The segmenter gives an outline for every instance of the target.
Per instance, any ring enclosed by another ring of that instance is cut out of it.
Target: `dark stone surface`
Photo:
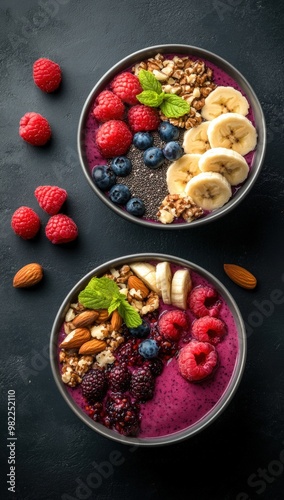
[[[0,0],[1,127],[0,220],[1,386],[1,498],[22,500],[93,499],[106,500],[142,499],[247,500],[283,500],[284,466],[284,380],[283,303],[271,303],[277,288],[284,295],[283,220],[284,183],[283,178],[283,5],[278,1],[207,1],[175,2],[115,0],[80,1],[70,0]],[[172,253],[205,267],[225,284],[236,300],[248,326],[248,353],[246,369],[238,392],[228,408],[212,426],[192,439],[170,447],[155,449],[134,449],[111,442],[93,432],[79,421],[62,399],[54,383],[48,360],[48,346],[51,327],[58,307],[71,287],[87,272],[105,260],[140,251]],[[268,146],[263,169],[247,200],[221,220],[195,230],[169,231],[143,229],[113,214],[94,195],[82,174],[76,150],[77,124],[84,101],[94,84],[114,63],[135,50],[162,43],[182,43],[195,45],[214,52],[228,60],[243,73],[258,95],[267,120]],[[42,184],[57,184],[67,189],[69,196],[66,211],[79,225],[80,237],[73,245],[57,247],[45,239],[43,226],[36,240],[24,241],[14,235],[10,227],[11,215],[18,206],[27,204],[39,212],[44,226],[48,218],[39,209],[33,194],[35,187]],[[26,111],[39,111],[51,121],[54,137],[46,148],[32,148],[18,137],[18,121]],[[60,91],[47,96],[34,86],[30,75],[33,60],[46,55],[61,64],[65,78]],[[8,455],[7,440],[7,392],[10,388],[15,390],[17,403],[16,494],[7,492]],[[42,263],[45,271],[44,281],[35,289],[17,290],[12,287],[12,277],[21,266],[33,261]],[[223,262],[238,263],[250,269],[258,278],[260,286],[252,293],[239,288],[224,275]],[[93,478],[93,486],[87,490],[77,488]],[[270,301],[270,307],[260,312],[265,301]],[[95,462],[99,464],[98,475],[93,475]],[[116,459],[121,465],[109,466]]]

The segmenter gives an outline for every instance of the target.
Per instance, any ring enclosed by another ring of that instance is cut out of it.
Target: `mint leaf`
[[[152,107],[159,107],[163,101],[164,97],[164,93],[163,92],[159,94],[157,92],[150,90],[146,90],[141,93],[135,96],[142,104]]]
[[[177,118],[186,114],[190,111],[190,106],[185,100],[178,96],[174,94],[165,94],[164,99],[160,106],[160,108],[162,112],[166,117]]]
[[[118,311],[119,313],[122,317],[127,327],[131,328],[135,328],[142,324],[142,320],[139,314],[129,303],[125,297],[121,294],[121,301],[119,306],[118,307]]]
[[[145,70],[141,69],[138,74],[138,78],[143,89],[144,90],[151,90],[159,94],[162,92],[162,86],[160,82],[156,79],[152,72]]]
[[[109,306],[108,307],[108,313],[110,314],[119,307],[120,303],[120,297],[116,296],[114,296]]]
[[[119,293],[119,289],[116,283],[108,278],[104,277],[101,278],[93,277],[88,284],[85,289],[80,292],[78,298],[80,303],[82,303],[85,307],[95,309],[107,309],[111,302],[113,297]]]

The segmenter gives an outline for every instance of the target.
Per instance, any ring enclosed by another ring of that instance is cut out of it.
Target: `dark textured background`
[[[284,440],[283,425],[284,403],[284,374],[283,307],[284,285],[283,236],[283,125],[283,5],[278,1],[251,0],[193,1],[67,0],[1,0],[0,36],[1,100],[0,238],[1,426],[1,498],[25,500],[68,500],[93,498],[100,500],[184,499],[205,500],[280,500],[284,498]],[[172,253],[205,267],[225,284],[237,302],[248,328],[248,356],[244,376],[235,398],[219,419],[200,435],[177,445],[155,449],[133,449],[107,440],[81,423],[63,401],[55,385],[48,361],[48,346],[51,327],[58,308],[70,288],[87,272],[104,261],[128,253],[143,251]],[[111,211],[94,195],[82,174],[76,150],[77,125],[84,100],[98,79],[118,60],[143,47],[166,43],[182,43],[199,46],[222,56],[242,72],[254,89],[263,107],[267,123],[267,153],[262,171],[248,198],[224,218],[208,226],[182,231],[149,230],[125,221]],[[59,184],[70,193],[65,211],[77,222],[80,233],[78,240],[68,247],[52,245],[45,237],[44,228],[47,218],[39,208],[33,194],[35,187],[42,184]],[[46,148],[32,148],[18,137],[18,121],[26,111],[38,111],[50,120],[54,138]],[[43,56],[56,60],[63,69],[63,83],[59,93],[45,96],[32,82],[31,71],[33,60]],[[15,388],[17,401],[16,494],[7,493],[7,392]],[[35,240],[25,241],[14,235],[10,227],[11,215],[19,205],[29,205],[40,214],[43,224],[40,234]],[[12,289],[12,277],[21,266],[33,261],[41,263],[46,274],[38,288],[27,290]],[[224,275],[223,262],[237,263],[250,269],[260,282],[252,293],[239,288]],[[94,470],[94,460],[99,466],[101,482],[88,489],[78,489],[79,484],[85,484]],[[279,303],[275,304],[275,290],[279,290]],[[116,458],[120,462],[113,466],[108,465]],[[256,314],[259,307],[267,308]]]

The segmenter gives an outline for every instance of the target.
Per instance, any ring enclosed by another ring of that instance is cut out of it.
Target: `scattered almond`
[[[30,263],[21,268],[16,274],[13,279],[13,287],[17,288],[21,288],[30,287],[35,285],[40,282],[43,277],[43,270],[42,266],[37,263]]]
[[[150,291],[149,290],[141,279],[136,276],[132,275],[128,278],[128,282],[127,284],[129,289],[134,289],[141,292],[141,297],[142,299],[146,298],[149,294]]]
[[[88,355],[95,355],[102,351],[106,349],[107,345],[104,341],[96,339],[93,339],[86,342],[82,345],[81,346],[79,350],[79,354]]]
[[[122,318],[117,310],[114,310],[111,317],[111,325],[112,329],[116,331],[119,330],[122,325]]]
[[[101,309],[99,310],[98,311],[99,315],[98,316],[96,319],[97,324],[98,323],[102,323],[106,321],[110,316],[107,309]]]
[[[67,335],[60,345],[61,348],[69,349],[74,348],[78,348],[85,343],[91,339],[91,334],[89,329],[87,328],[77,328]]]
[[[257,284],[257,280],[254,275],[244,268],[240,266],[233,264],[224,264],[224,270],[225,272],[229,277],[232,281],[241,287],[247,289],[253,289],[255,288]]]
[[[73,326],[77,328],[78,327],[85,327],[91,325],[99,316],[99,312],[95,310],[87,310],[78,314],[72,321]]]

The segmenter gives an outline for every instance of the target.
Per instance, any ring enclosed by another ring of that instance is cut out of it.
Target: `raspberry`
[[[19,236],[26,240],[34,237],[38,232],[40,228],[41,223],[39,217],[34,210],[26,206],[21,206],[13,213],[11,221],[11,226],[15,233]]]
[[[125,107],[121,99],[115,94],[108,90],[106,90],[101,92],[98,96],[96,100],[96,104],[93,110],[93,114],[96,119],[101,122],[105,122],[111,120],[119,120],[123,118]]]
[[[124,155],[128,150],[131,144],[132,140],[132,135],[126,123],[120,120],[109,120],[102,125],[98,130],[96,138],[96,143],[102,154],[105,158],[109,158],[117,156]]]
[[[130,372],[129,371],[126,366],[122,365],[115,365],[110,371],[108,375],[109,387],[112,391],[117,392],[125,392],[129,387],[131,376]]]
[[[101,401],[105,395],[107,390],[107,381],[106,376],[104,371],[100,369],[92,369],[84,376],[81,385],[83,395],[88,401],[92,403],[97,401]]]
[[[185,312],[178,310],[171,310],[167,311],[160,316],[158,323],[159,330],[162,336],[169,340],[178,341],[180,338],[183,331],[187,328],[188,324],[187,318]]]
[[[190,341],[187,345],[180,350],[178,360],[178,366],[182,376],[189,381],[200,381],[212,374],[217,364],[218,358],[215,348],[212,344],[204,342]]]
[[[130,398],[126,395],[118,394],[117,393],[109,396],[106,402],[105,407],[105,413],[104,424],[108,427],[117,430],[121,434],[128,436],[135,436],[138,434],[140,425],[139,405],[131,402]]]
[[[34,193],[37,200],[41,208],[45,211],[50,215],[54,215],[58,213],[61,208],[67,197],[67,191],[57,186],[52,186],[46,185],[48,186],[38,186]]]
[[[198,286],[191,291],[188,299],[188,303],[189,307],[194,314],[198,317],[208,316],[218,316],[221,305],[221,303],[218,297],[217,291],[210,287],[206,286]]]
[[[128,72],[124,72],[116,76],[111,84],[111,87],[114,93],[124,102],[130,105],[134,105],[138,103],[136,95],[142,92],[142,88],[139,81],[138,77],[133,74]]]
[[[196,320],[195,320],[192,326],[192,336],[197,340],[204,342],[208,342],[214,345],[218,344],[222,339],[226,332],[226,328],[225,323],[221,320],[217,318],[208,316],[204,316]]]
[[[155,385],[155,380],[153,376],[149,367],[147,366],[142,366],[133,371],[131,379],[130,388],[131,393],[138,401],[143,402],[147,401],[153,398]]]
[[[42,146],[46,144],[50,140],[51,136],[51,129],[48,120],[38,113],[32,112],[27,112],[20,120],[19,133],[22,138],[23,139],[30,144],[36,146]]]
[[[51,216],[46,226],[45,231],[47,238],[54,244],[67,243],[76,239],[78,235],[78,230],[77,226],[73,220],[69,217],[63,214],[58,214]]]
[[[33,78],[34,82],[41,90],[45,92],[50,93],[56,90],[59,86],[62,78],[60,66],[56,63],[49,59],[45,58],[40,58],[34,62],[33,67]]]
[[[130,108],[128,114],[128,121],[130,126],[134,133],[141,131],[152,131],[157,129],[160,123],[160,120],[158,112],[156,109],[140,104]]]

